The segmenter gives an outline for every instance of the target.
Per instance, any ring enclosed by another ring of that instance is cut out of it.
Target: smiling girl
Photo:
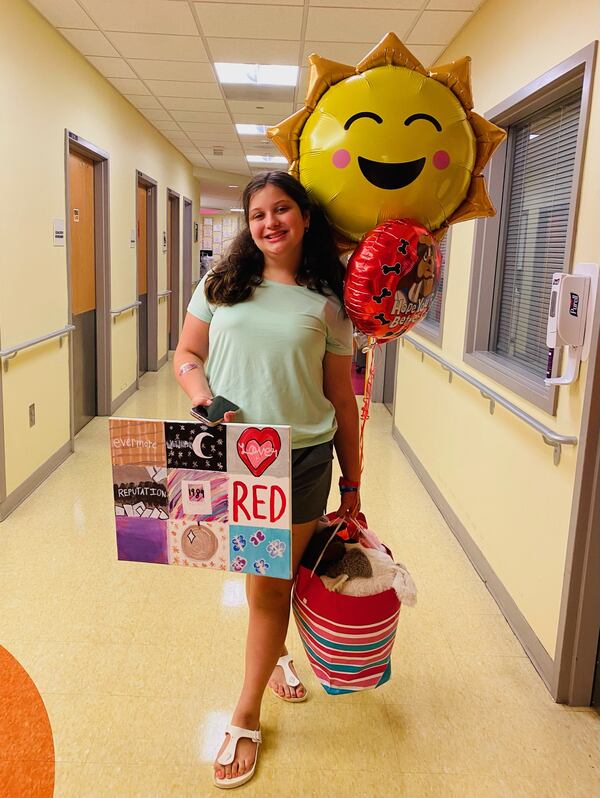
[[[344,313],[342,297],[343,271],[328,224],[320,210],[310,205],[304,186],[285,172],[271,172],[255,177],[245,188],[243,202],[246,225],[234,242],[229,255],[201,281],[190,303],[174,361],[176,377],[194,405],[209,405],[214,394],[222,394],[239,406],[239,414],[226,413],[224,421],[292,426],[292,565],[294,574],[326,505],[331,483],[333,450],[334,446],[342,472],[339,515],[354,514],[360,509],[359,484],[358,410],[351,382],[352,324]],[[293,668],[285,645],[293,580],[247,575],[246,590],[249,610],[244,683],[215,764],[214,785],[223,788],[237,787],[254,776],[260,742],[260,707],[267,684],[275,695],[288,702],[304,701],[308,695]]]

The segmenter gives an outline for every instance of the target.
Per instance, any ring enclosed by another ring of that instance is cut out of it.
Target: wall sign
[[[192,422],[110,418],[110,434],[118,559],[249,573],[291,579],[291,447],[289,427],[230,424],[211,427]]]
[[[63,219],[53,219],[53,246],[65,246],[65,223]]]

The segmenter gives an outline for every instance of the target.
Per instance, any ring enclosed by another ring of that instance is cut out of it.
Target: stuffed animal
[[[326,572],[326,576],[333,581],[327,585],[329,589],[335,592],[341,592],[346,581],[358,577],[369,578],[374,574],[369,560],[363,552],[361,547],[355,545],[345,547],[344,555],[341,559],[330,564]]]
[[[401,602],[408,606],[414,606],[416,602],[416,586],[409,572],[403,564],[394,562],[388,554],[376,549],[366,548],[357,543],[351,544],[345,543],[346,553],[339,563],[333,563],[321,578],[327,588],[345,595],[362,596],[372,595],[393,588]],[[370,567],[371,574],[367,576],[365,559]],[[340,574],[346,577],[341,580]]]

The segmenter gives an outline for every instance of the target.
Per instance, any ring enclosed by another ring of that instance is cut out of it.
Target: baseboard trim
[[[62,464],[73,451],[71,441],[68,441],[11,493],[0,504],[0,522],[4,520],[27,498]]]
[[[137,381],[133,383],[115,399],[111,402],[111,415],[115,413],[118,408],[131,396],[138,390]]]
[[[392,436],[410,463],[415,472],[442,515],[502,612],[525,651],[555,700],[556,696],[553,691],[554,677],[554,662],[519,609],[515,602],[485,557],[426,470],[417,456],[395,425],[392,425]]]
[[[168,351],[164,356],[159,359],[157,367],[157,371],[161,369],[163,365],[167,364],[168,358]]]

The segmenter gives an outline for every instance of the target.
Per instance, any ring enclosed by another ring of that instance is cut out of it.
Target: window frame
[[[438,323],[428,320],[426,317],[415,326],[414,331],[435,344],[441,348],[443,344],[443,338],[445,307],[449,271],[448,266],[450,252],[452,233],[452,228],[449,227],[445,236],[445,245],[446,249],[444,258],[443,269],[443,280],[440,313],[440,319]]]
[[[490,336],[493,319],[497,279],[497,264],[503,239],[504,204],[508,194],[510,165],[507,139],[502,143],[484,171],[491,200],[498,211],[496,216],[476,220],[463,357],[464,362],[550,414],[556,415],[558,391],[556,386],[546,386],[541,378],[532,374],[512,359],[490,351]],[[487,119],[502,127],[508,127],[579,88],[582,90],[568,228],[562,272],[572,271],[574,246],[578,215],[582,173],[591,105],[591,87],[594,71],[597,45],[594,41],[523,87],[485,114]],[[561,359],[556,357],[553,372],[557,370]]]

